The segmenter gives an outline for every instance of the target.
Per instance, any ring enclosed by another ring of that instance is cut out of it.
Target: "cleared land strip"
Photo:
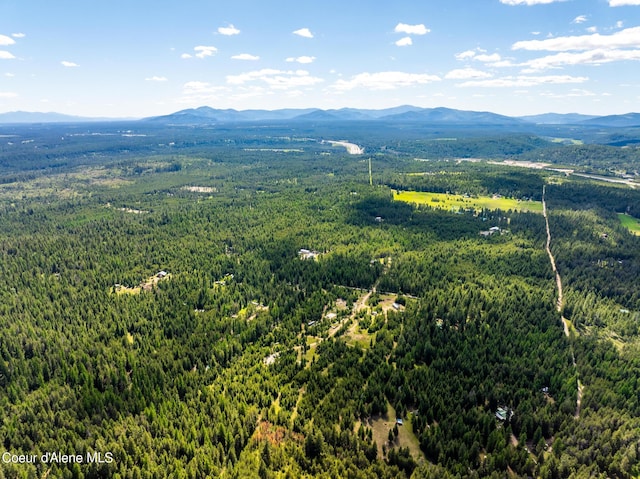
[[[546,185],[543,185],[542,204],[545,221],[547,238],[546,243],[546,250],[549,257],[552,269],[555,275],[556,283],[558,291],[557,308],[557,312],[562,312],[564,304],[562,285],[561,277],[557,268],[556,265],[555,259],[551,251],[551,236],[545,198],[546,189]],[[577,383],[577,401],[575,417],[579,419],[582,397],[584,387],[578,378]],[[569,324],[566,318],[562,314],[561,318],[565,335],[568,339],[570,336]],[[574,353],[572,347],[572,352],[573,366],[576,367],[576,363]]]

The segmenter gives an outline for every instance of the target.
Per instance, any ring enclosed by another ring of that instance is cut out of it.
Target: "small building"
[[[162,270],[163,271],[159,271],[156,275],[156,277],[161,279],[166,277],[169,274],[166,271]]]
[[[298,251],[298,255],[301,259],[306,260],[312,259],[313,260],[317,259],[317,258],[319,254],[318,252],[302,248]]]
[[[380,223],[384,221],[382,217],[380,216],[376,216],[375,219],[376,222]]]
[[[400,426],[404,425],[403,424],[403,419],[401,418],[397,418],[396,420],[396,424]]]
[[[509,408],[505,406],[501,406],[497,408],[495,415],[498,420],[502,421],[506,421],[511,419],[513,415],[513,411]]]

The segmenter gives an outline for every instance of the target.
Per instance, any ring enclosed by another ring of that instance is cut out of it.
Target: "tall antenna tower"
[[[372,179],[372,171],[371,158],[368,159],[369,173],[369,178],[370,186],[373,186]]]

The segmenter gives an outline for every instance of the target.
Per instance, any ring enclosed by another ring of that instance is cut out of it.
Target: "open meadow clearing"
[[[453,194],[410,191],[394,191],[393,195],[394,200],[421,205],[428,205],[432,207],[451,211],[466,210],[496,209],[517,211],[542,212],[542,203],[538,201],[526,201],[503,197],[496,195],[491,197],[487,196],[479,196],[473,197]]]
[[[622,225],[628,229],[632,234],[636,235],[640,235],[640,221],[638,219],[623,213],[618,213],[618,217]]]

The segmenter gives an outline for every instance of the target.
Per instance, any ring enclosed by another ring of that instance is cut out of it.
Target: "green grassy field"
[[[436,208],[456,211],[470,209],[479,210],[484,208],[493,210],[498,209],[519,211],[542,212],[542,203],[537,201],[522,201],[510,198],[482,196],[476,197],[466,197],[459,195],[426,192],[408,191],[394,191],[394,200],[423,205],[428,205]]]
[[[622,225],[627,228],[628,228],[631,233],[635,235],[640,235],[640,220],[628,215],[619,212],[618,217]]]

